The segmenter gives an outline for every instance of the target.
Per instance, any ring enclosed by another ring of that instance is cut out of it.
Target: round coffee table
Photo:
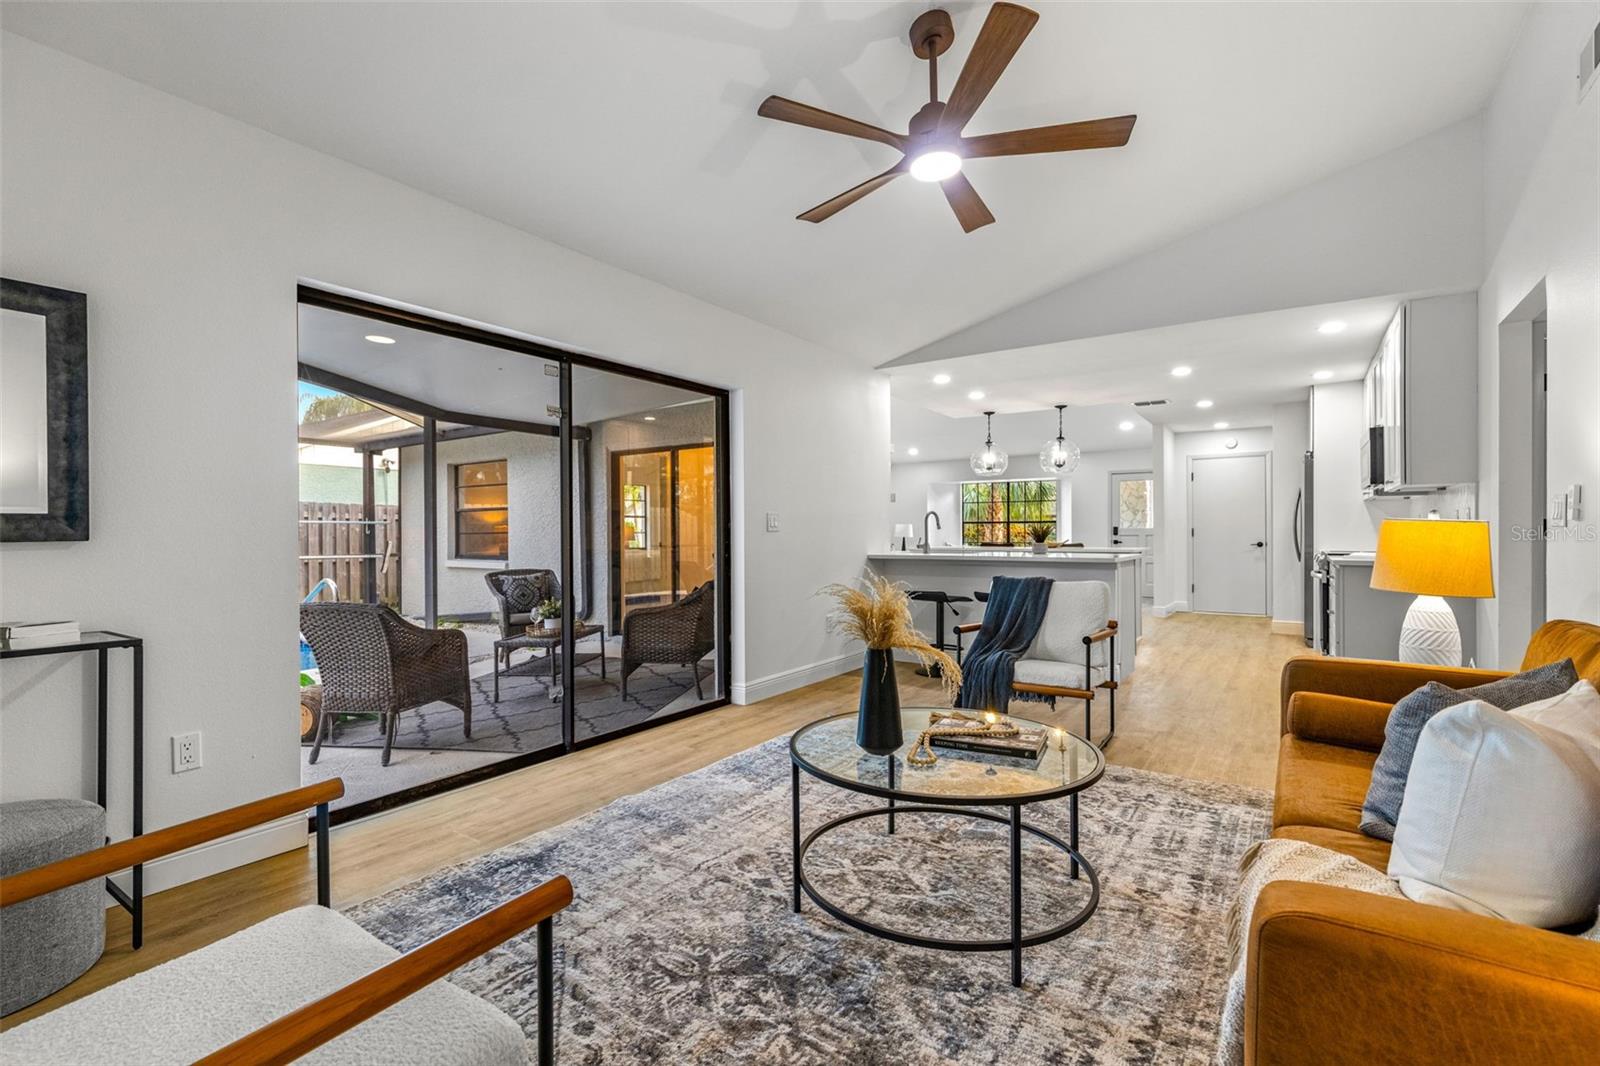
[[[1024,729],[1044,730],[1049,744],[1037,763],[937,748],[938,761],[930,768],[907,764],[906,756],[939,708],[902,708],[903,745],[889,756],[871,756],[855,744],[856,714],[843,714],[802,726],[791,738],[793,887],[793,910],[800,913],[802,892],[833,917],[858,930],[900,943],[948,951],[1010,951],[1012,985],[1022,985],[1022,949],[1056,940],[1082,925],[1096,911],[1099,895],[1097,872],[1078,850],[1078,794],[1095,784],[1104,773],[1104,757],[1092,743],[1055,727],[1014,716],[1007,717]],[[888,833],[894,834],[896,813],[934,813],[969,817],[1009,825],[1010,937],[1003,939],[956,940],[930,937],[881,926],[830,901],[806,876],[803,859],[815,842],[833,829],[866,818],[885,817]],[[1088,877],[1090,895],[1081,908],[1047,929],[1023,934],[1022,833],[1027,832],[1066,854],[1072,878]],[[800,782],[802,770],[813,777],[849,791],[886,799],[888,805],[860,810],[832,819],[801,837]],[[1025,805],[1069,797],[1068,840],[1022,820]],[[1008,807],[1009,815],[998,814],[983,807]]]

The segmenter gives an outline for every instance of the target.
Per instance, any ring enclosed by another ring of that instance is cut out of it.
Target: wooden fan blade
[[[947,134],[958,133],[967,123],[989,93],[1039,18],[1036,12],[1014,4],[1001,2],[993,4],[947,102],[940,121],[940,130]]]
[[[1003,132],[961,139],[961,154],[967,158],[1005,156],[1125,146],[1130,137],[1137,116],[1127,115],[1118,117]]]
[[[853,119],[777,96],[768,96],[757,109],[760,116],[845,135],[876,141],[903,151],[908,140],[905,136]]]
[[[969,233],[996,220],[964,174],[958,173],[940,184],[964,231]]]
[[[896,166],[838,195],[797,216],[797,219],[815,223],[820,223],[905,172],[907,165],[903,158]]]

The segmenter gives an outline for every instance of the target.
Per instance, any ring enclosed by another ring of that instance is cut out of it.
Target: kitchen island
[[[1144,557],[1141,551],[1122,551],[1059,549],[1038,555],[1026,550],[955,548],[934,548],[930,553],[914,550],[868,554],[867,567],[914,590],[940,590],[952,595],[974,596],[975,591],[987,591],[994,576],[1048,576],[1055,580],[1092,580],[1105,582],[1111,589],[1112,616],[1119,624],[1117,646],[1117,678],[1124,681],[1133,675],[1136,645],[1142,629],[1140,594]],[[985,604],[975,602],[953,605],[961,613],[953,618],[946,608],[947,640],[954,640],[949,630],[955,624],[982,620]],[[916,626],[931,637],[935,631],[935,604],[925,602],[914,602]]]

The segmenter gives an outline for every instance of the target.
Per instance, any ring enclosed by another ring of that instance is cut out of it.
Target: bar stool
[[[958,616],[960,612],[952,605],[959,603],[973,602],[971,597],[960,595],[951,595],[941,590],[911,590],[908,594],[908,598],[916,601],[933,602],[936,606],[936,628],[933,646],[944,651],[961,651],[957,645],[947,643],[945,639],[945,611],[948,606],[952,613]],[[916,672],[927,677],[942,677],[942,670],[936,663],[925,667],[918,667]]]
[[[962,634],[958,628],[956,635],[956,656],[958,664],[961,660],[964,652]],[[979,590],[974,592],[974,597],[978,603],[987,603],[991,594],[987,591]]]

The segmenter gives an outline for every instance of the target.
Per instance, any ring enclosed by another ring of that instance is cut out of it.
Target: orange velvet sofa
[[[1515,1064],[1527,1066],[1600,1062],[1600,942],[1487,917],[1332,886],[1284,881],[1264,888],[1252,916],[1247,955],[1245,1061],[1254,1065]],[[1392,704],[1431,679],[1459,689],[1507,676],[1497,671],[1442,668],[1368,660],[1304,657],[1286,663],[1281,679],[1281,735],[1272,836],[1321,844],[1385,871],[1391,845],[1359,833],[1360,812]],[[1523,670],[1571,656],[1581,676],[1600,684],[1600,625],[1558,620],[1544,625],[1528,645]]]

